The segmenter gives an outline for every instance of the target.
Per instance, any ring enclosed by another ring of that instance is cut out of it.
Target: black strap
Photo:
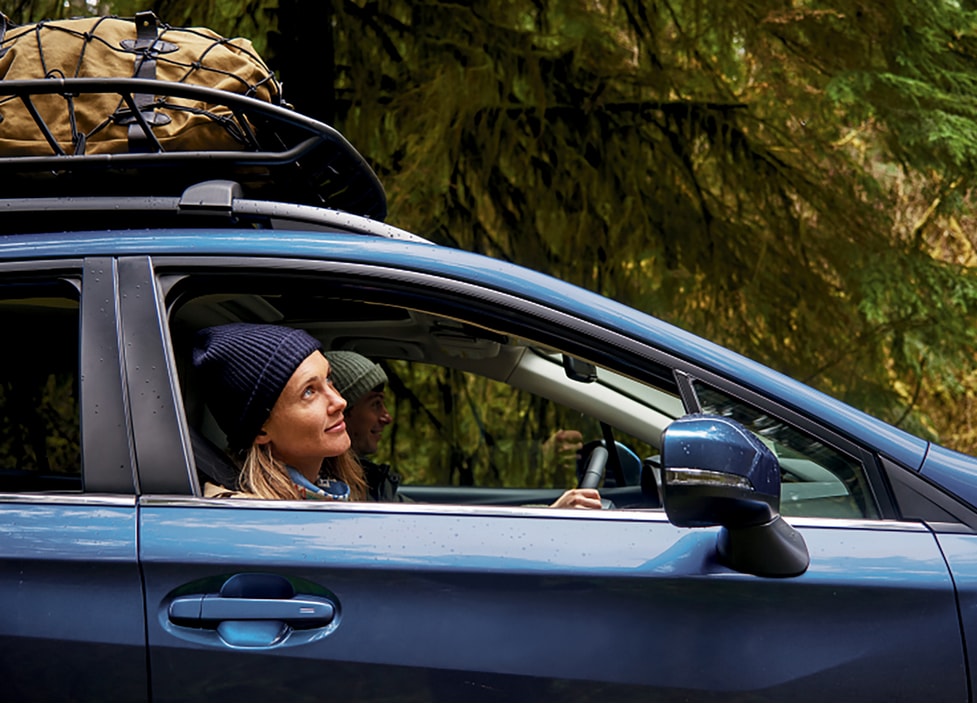
[[[152,11],[137,13],[135,17],[137,36],[133,47],[136,52],[134,78],[155,79],[156,75],[156,59],[153,47],[157,38],[157,19]],[[137,104],[141,109],[151,104],[155,97],[147,94],[136,94],[135,99]]]
[[[158,54],[177,50],[176,46],[158,39],[158,19],[152,11],[146,11],[135,14],[136,40],[124,40],[121,44],[124,49],[135,54],[133,78],[155,80]],[[135,110],[124,111],[120,122],[128,125],[129,151],[135,153],[144,153],[160,151],[159,143],[152,134],[151,125],[167,125],[171,120],[167,115],[155,112],[155,96],[151,94],[138,93],[133,95]]]
[[[157,37],[157,19],[151,11],[136,13],[135,20],[137,37],[133,48],[136,52],[134,78],[156,79],[156,58],[151,49]],[[128,129],[129,151],[135,153],[146,153],[151,151],[150,138],[145,125],[140,121],[130,123]],[[155,96],[141,93],[133,96],[137,111],[145,118],[155,114],[155,110],[151,107],[155,100]],[[146,124],[150,124],[151,118],[146,120]]]

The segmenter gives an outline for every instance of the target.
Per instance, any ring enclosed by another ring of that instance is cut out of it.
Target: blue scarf
[[[287,466],[290,478],[297,487],[305,492],[305,499],[329,500],[334,501],[348,501],[350,497],[350,487],[344,482],[330,478],[321,478],[314,484],[293,467]]]

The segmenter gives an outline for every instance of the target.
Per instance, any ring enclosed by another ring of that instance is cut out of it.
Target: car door
[[[141,701],[148,697],[145,651],[144,609],[136,546],[136,512],[131,455],[125,412],[115,309],[115,278],[110,261],[7,262],[0,266],[0,324],[7,338],[0,348],[0,649],[0,678],[6,700],[104,700]]]
[[[398,700],[736,699],[791,700],[963,700],[967,695],[952,586],[931,534],[915,526],[864,527],[819,525],[814,519],[798,524],[811,553],[811,569],[795,579],[766,579],[736,574],[715,561],[715,530],[678,530],[659,517],[571,515],[569,511],[347,506],[262,506],[246,500],[208,503],[148,500],[141,512],[154,698],[217,700],[277,699]],[[220,618],[241,622],[240,632],[220,633],[217,618],[173,616],[178,598],[217,596],[232,577],[254,602],[268,600],[268,606],[231,605]],[[284,640],[278,601],[299,599],[269,583],[268,575],[288,582],[297,596],[308,595],[332,603],[332,619],[305,626],[298,620]],[[265,643],[247,621],[264,619],[271,628]]]
[[[933,534],[922,522],[843,517],[791,519],[811,554],[808,570],[794,577],[765,578],[733,571],[717,558],[718,528],[680,529],[658,511],[592,511],[460,505],[280,502],[201,498],[190,459],[190,434],[178,382],[177,332],[169,330],[168,309],[193,277],[213,279],[215,266],[239,271],[266,287],[276,281],[385,301],[415,299],[451,315],[492,317],[494,328],[509,326],[560,342],[551,331],[574,331],[567,348],[599,350],[624,373],[640,364],[639,344],[615,348],[616,333],[528,301],[493,297],[474,285],[360,265],[233,259],[190,264],[186,260],[138,258],[119,263],[123,286],[144,294],[122,299],[128,380],[145,384],[135,370],[171,370],[173,381],[130,396],[142,495],[139,501],[139,558],[144,577],[152,698],[164,700],[718,700],[957,700],[969,697],[953,582]],[[666,358],[648,349],[645,364],[661,366]]]

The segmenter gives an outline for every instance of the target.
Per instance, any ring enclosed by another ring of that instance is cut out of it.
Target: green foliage
[[[40,474],[80,475],[80,435],[79,412],[75,391],[75,379],[73,374],[48,374],[22,369],[16,378],[0,382],[0,468]]]
[[[336,0],[312,5],[283,0],[156,0],[151,7],[170,24],[206,24],[225,34],[250,36],[278,71],[297,107],[334,122],[374,165],[389,190],[392,222],[445,243],[488,253],[541,269],[634,305],[745,353],[897,423],[949,440],[961,438],[947,404],[973,390],[974,311],[972,182],[977,164],[977,36],[973,7],[950,0],[623,0],[508,0],[490,3],[445,3],[438,0]],[[62,4],[24,1],[7,11],[16,19],[63,11]],[[121,14],[143,8],[123,0],[109,4]]]
[[[593,420],[530,394],[512,391],[508,385],[481,377],[430,365],[400,362],[388,363],[388,405],[395,422],[380,449],[380,458],[391,463],[411,484],[472,485],[487,487],[566,488],[576,485],[575,465],[564,463],[546,442],[556,430],[569,429],[580,431],[585,440],[601,438],[601,430]],[[647,455],[649,450],[630,439],[622,438]]]
[[[918,207],[901,189],[910,180],[921,192],[954,179],[958,193],[968,193],[975,132],[971,70],[972,18],[949,3],[764,3],[677,2],[592,4],[569,2],[493,4],[492,8],[368,6],[401,20],[390,28],[396,56],[357,54],[370,44],[351,45],[350,76],[369,63],[375,90],[350,101],[357,118],[344,126],[356,144],[366,144],[390,188],[393,219],[438,240],[539,267],[684,325],[915,430],[927,430],[926,417],[907,415],[907,384],[946,385],[972,360],[974,318],[971,273],[927,247],[928,230],[952,212],[967,215],[968,198],[949,203],[918,232],[901,213]],[[370,99],[383,104],[383,121],[363,121]]]
[[[39,21],[45,19],[63,19],[78,16],[97,14],[111,14],[114,10],[115,3],[103,0],[13,0],[6,3],[0,10],[15,23],[22,24]]]

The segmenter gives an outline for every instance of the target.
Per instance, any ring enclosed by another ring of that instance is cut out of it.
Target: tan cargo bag
[[[152,12],[144,12],[134,18],[94,17],[42,22],[14,27],[0,14],[0,79],[8,81],[59,78],[150,78],[217,89],[260,99],[275,105],[281,105],[280,85],[246,38],[227,39],[206,28],[175,28],[159,22]],[[161,95],[134,94],[136,108],[161,146],[154,146],[130,106],[115,92],[94,93],[34,95],[29,99],[64,154],[91,154],[153,151],[240,150],[248,145],[246,132],[229,107],[200,100]],[[0,96],[0,156],[57,154],[20,95]]]

